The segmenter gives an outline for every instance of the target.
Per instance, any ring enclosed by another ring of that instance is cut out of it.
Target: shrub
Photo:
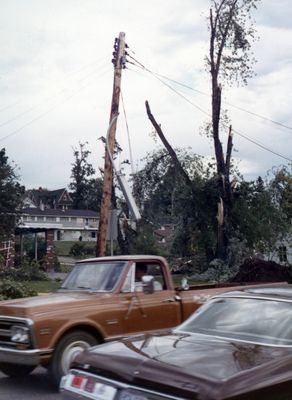
[[[41,270],[41,268],[38,262],[34,261],[29,263],[25,263],[22,267],[18,268],[0,268],[0,279],[6,279],[14,281],[32,281],[49,280],[49,279],[45,272]]]
[[[3,280],[0,284],[0,300],[4,300],[20,298],[37,295],[37,292],[29,288],[23,284],[22,283],[8,280]]]
[[[71,246],[70,253],[68,253],[72,256],[77,257],[89,256],[94,255],[94,247],[91,245],[84,242],[76,242]]]

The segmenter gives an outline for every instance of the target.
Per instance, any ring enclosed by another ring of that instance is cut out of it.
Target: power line
[[[199,94],[207,97],[210,98],[210,95],[204,92],[194,88],[188,85],[168,77],[165,75],[154,72],[150,70],[133,57],[129,55],[129,57],[136,61],[139,65],[137,65],[141,67],[152,74],[158,77],[160,77],[176,84],[193,91],[199,93]],[[261,119],[282,127],[289,130],[292,130],[292,127],[259,114],[233,104],[227,101],[223,101],[223,103],[237,109],[241,111],[249,114]]]
[[[42,118],[58,107],[60,104],[64,104],[85,88],[92,83],[92,80],[88,82],[73,93],[72,93],[59,103],[54,105],[45,111],[26,123],[8,134],[0,138],[0,142],[5,140],[13,136]],[[106,73],[102,74],[104,75],[109,72],[109,70],[104,72]]]
[[[41,104],[38,104],[31,107],[30,107],[11,118],[1,123],[0,124],[0,128],[13,122],[23,116],[41,107]],[[77,80],[78,83],[81,83],[86,80],[90,77],[90,76],[98,74],[96,70],[91,72]],[[67,91],[68,91],[68,87],[63,87],[63,88],[56,92],[55,95],[61,95]],[[44,100],[47,101],[49,100],[51,96]],[[102,65],[102,69],[103,68],[107,65]],[[19,104],[20,101],[15,103],[15,104]],[[82,68],[83,69],[86,67]]]
[[[124,116],[126,125],[126,128],[128,140],[129,151],[131,166],[131,170],[133,175],[135,174],[133,158],[132,152],[131,141],[129,129],[127,117],[125,109],[125,106],[122,91],[121,92],[121,100],[123,111]]]
[[[134,63],[131,64],[135,65],[143,69],[148,72],[158,80],[164,85],[166,86],[175,93],[181,97],[190,104],[203,113],[209,117],[211,117],[211,114],[207,112],[197,105],[191,101],[175,89],[169,85],[161,79],[153,72],[147,68],[137,60],[135,59],[131,56],[128,57],[132,58],[136,63],[137,61],[138,65]],[[234,129],[232,130],[240,136],[261,148],[288,161],[292,163],[292,159],[271,149],[257,141],[245,135]],[[223,127],[224,126],[228,128],[226,124],[223,123]]]
[[[194,103],[186,97],[181,93],[165,82],[161,79],[154,73],[143,65],[137,61],[139,64],[137,66],[143,69],[149,73],[153,76],[172,91],[196,108],[203,113],[210,117],[210,114],[204,110],[199,106]],[[130,56],[130,57],[134,59],[134,58]]]

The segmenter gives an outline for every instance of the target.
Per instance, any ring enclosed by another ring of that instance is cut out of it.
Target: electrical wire
[[[227,101],[223,101],[221,102],[225,104],[241,111],[254,116],[258,118],[269,122],[284,128],[292,131],[292,127],[264,116],[263,116],[259,114],[243,108],[235,105]],[[209,98],[210,98],[210,95],[194,88],[190,86],[172,79],[164,75],[159,74],[159,73],[154,72],[152,73],[163,78],[169,81],[181,86],[198,93]]]
[[[165,75],[154,72],[145,67],[145,66],[133,57],[130,55],[128,56],[137,62],[140,67],[144,69],[148,72],[155,76],[160,77],[176,84],[193,91],[209,98],[210,98],[210,95],[204,92],[194,88],[188,85],[168,77]],[[246,113],[279,126],[292,131],[292,127],[259,114],[235,105],[227,101],[223,101],[223,103],[234,108]]]
[[[130,63],[148,72],[154,77],[167,87],[186,101],[200,111],[206,115],[211,118],[211,114],[207,112],[183,95],[178,91],[165,82],[154,73],[137,60],[134,57],[130,56],[129,57],[133,59],[137,64],[133,63]],[[233,133],[234,132],[243,138],[247,140],[261,148],[273,154],[290,162],[292,162],[292,159],[291,159],[285,155],[284,155],[269,148],[260,142],[250,138],[250,137],[241,133],[237,130],[233,129]],[[228,128],[226,124],[222,123],[223,125],[224,126]]]
[[[93,83],[91,79],[90,81],[81,87],[80,87],[73,93],[72,93],[60,102],[57,104],[55,104],[51,107],[31,120],[26,123],[8,134],[2,137],[0,137],[0,142],[5,140],[13,136],[42,118],[47,115],[54,110],[61,104],[63,104],[70,100],[76,95],[80,93],[81,91]],[[104,75],[110,71],[108,70],[102,75]]]
[[[130,160],[131,166],[131,170],[133,175],[135,174],[133,158],[132,151],[130,134],[129,129],[127,117],[125,109],[125,106],[122,91],[120,92],[121,98],[121,100],[123,111],[124,116],[125,120],[127,134],[129,150]]]
[[[9,124],[20,118],[25,115],[40,108],[43,104],[38,104],[34,106],[32,106],[11,118],[1,123],[0,124],[0,128]],[[92,75],[96,75],[97,71],[96,70],[91,72],[77,80],[77,83],[81,83],[86,80]],[[68,91],[68,86],[64,87],[55,93],[54,96],[58,95],[57,96],[61,95],[67,91]],[[49,96],[43,101],[48,101],[53,96]],[[79,71],[84,69],[86,67],[82,67]],[[107,65],[103,65],[102,68],[103,68]]]

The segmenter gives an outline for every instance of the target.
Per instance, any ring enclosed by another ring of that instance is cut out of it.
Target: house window
[[[91,232],[91,238],[96,238],[96,232]]]
[[[287,250],[286,246],[279,246],[278,251],[279,258],[280,262],[287,262]]]
[[[46,217],[46,221],[49,222],[55,222],[56,220],[56,218],[54,217]]]

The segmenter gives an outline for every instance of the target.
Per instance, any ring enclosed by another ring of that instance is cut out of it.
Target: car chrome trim
[[[292,343],[291,345],[277,344],[273,344],[256,341],[251,341],[242,339],[232,338],[226,336],[221,336],[199,332],[194,332],[179,330],[173,330],[173,333],[181,334],[194,335],[202,335],[217,339],[224,341],[233,342],[237,342],[251,344],[261,346],[271,347],[284,348],[292,348]]]
[[[218,298],[223,298],[221,299],[228,298],[253,299],[262,300],[275,301],[288,303],[292,303],[292,299],[282,298],[280,298],[276,296],[274,297],[270,295],[266,295],[262,294],[263,295],[257,295],[246,293],[246,292],[242,294],[235,294],[231,292],[232,293],[229,293],[217,295],[212,296],[211,301]]]
[[[68,373],[75,374],[81,374],[90,377],[94,378],[99,382],[103,383],[108,384],[119,390],[131,389],[134,390],[138,391],[141,393],[150,394],[161,397],[161,398],[171,400],[186,400],[184,399],[186,398],[169,395],[162,392],[159,392],[148,389],[142,388],[138,386],[125,383],[121,382],[108,378],[103,377],[83,370],[71,369]],[[72,390],[72,392],[66,388],[60,386],[60,390],[61,392],[65,392],[74,393]]]
[[[37,349],[31,350],[23,350],[11,349],[0,347],[0,358],[1,362],[15,363],[23,365],[38,365],[43,357],[52,354],[53,350],[54,349],[45,349],[41,350]]]

